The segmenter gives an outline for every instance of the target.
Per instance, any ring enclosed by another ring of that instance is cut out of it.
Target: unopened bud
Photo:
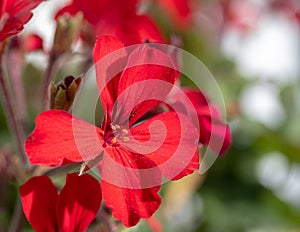
[[[57,84],[57,85],[52,82],[50,85],[50,108],[53,109],[59,109],[67,111],[70,109],[74,101],[77,92],[80,86],[80,85],[82,78],[80,77],[75,79],[73,76],[67,76],[66,78]]]
[[[80,28],[82,23],[83,17],[82,13],[78,13],[74,18],[69,15],[64,14],[64,15],[58,18],[57,23],[52,51],[54,55],[60,55],[70,50],[73,43],[78,37],[79,36]]]

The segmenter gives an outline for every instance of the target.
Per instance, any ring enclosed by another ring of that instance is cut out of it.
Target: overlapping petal
[[[166,112],[158,115],[132,128],[130,132],[132,136],[128,142],[121,143],[129,149],[138,153],[143,154],[148,158],[152,160],[163,174],[165,176],[170,179],[177,179],[191,173],[198,168],[198,153],[197,151],[198,131],[191,121],[183,114],[177,114],[174,112]]]
[[[171,57],[159,50],[151,47],[146,44],[135,47],[128,55],[121,42],[116,38],[109,36],[102,36],[97,39],[94,51],[94,58],[96,65],[97,82],[101,100],[104,109],[113,119],[113,124],[122,124],[130,119],[129,125],[131,125],[152,108],[158,104],[158,102],[163,101],[173,86],[178,73],[174,68],[175,65]],[[121,74],[117,71],[125,70]]]
[[[122,125],[129,120],[129,125],[132,125],[147,112],[157,105],[160,101],[164,101],[166,97],[172,88],[178,73],[174,68],[174,64],[170,57],[158,49],[152,48],[146,44],[138,47],[131,53],[127,63],[126,69],[125,69],[120,78],[118,89],[118,99],[113,114],[113,123]]]
[[[101,188],[99,182],[89,175],[78,176],[75,172],[74,174],[67,174],[66,183],[58,196],[56,188],[49,177],[45,176],[40,176],[32,178],[20,187],[20,191],[23,208],[26,217],[36,232],[42,232],[47,231],[51,232],[62,231],[68,231],[81,232],[85,231],[94,218],[99,208],[102,199],[101,194]]]
[[[114,103],[116,100],[118,95],[118,91],[119,79],[122,71],[126,65],[127,57],[127,53],[125,49],[123,44],[119,40],[112,36],[100,36],[96,41],[93,52],[97,79],[97,83],[100,94],[100,98],[101,102],[106,114],[111,114]]]

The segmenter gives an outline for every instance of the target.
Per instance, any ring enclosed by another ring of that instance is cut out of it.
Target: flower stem
[[[21,231],[22,226],[24,222],[24,214],[23,214],[21,201],[19,195],[14,209],[14,213],[11,221],[10,226],[8,231],[11,232],[16,232]]]
[[[8,72],[8,76],[10,77],[12,85],[12,92],[14,97],[15,95],[16,104],[18,111],[18,116],[19,121],[23,127],[24,128],[28,128],[27,121],[27,112],[26,105],[27,107],[22,76],[22,64],[24,61],[22,55],[20,51],[13,50],[8,53],[6,60],[7,59],[9,69],[7,70]],[[10,68],[13,67],[15,68]]]
[[[110,215],[106,212],[105,211],[103,207],[101,207],[96,216],[97,218],[107,226],[108,231],[113,232],[119,231],[118,230],[118,226],[114,224],[114,223],[111,219],[111,215]]]
[[[42,101],[43,101],[42,104],[43,104],[42,107],[44,109],[48,109],[49,105],[49,85],[51,81],[53,78],[54,71],[55,67],[56,59],[57,61],[57,56],[52,53],[50,53],[48,65],[45,73],[43,89],[42,90],[42,95],[40,96],[43,96]]]
[[[76,170],[78,171],[80,167],[80,164],[78,163],[74,163],[76,164],[70,164],[66,165],[53,168],[48,170],[43,173],[42,174],[42,175],[49,176],[57,175],[62,173],[66,173],[72,171],[72,170]]]
[[[3,96],[3,103],[6,114],[7,121],[10,126],[11,127],[9,127],[15,138],[19,155],[22,160],[24,164],[25,170],[28,170],[30,167],[30,165],[26,155],[25,154],[23,147],[24,139],[24,132],[23,130],[18,123],[15,111],[14,110],[12,99],[9,93],[9,90],[5,79],[3,74],[2,67],[2,63],[1,54],[0,57],[0,88],[2,92]]]

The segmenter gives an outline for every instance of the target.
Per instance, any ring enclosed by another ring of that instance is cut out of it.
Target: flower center
[[[108,145],[113,146],[117,146],[120,144],[117,142],[121,140],[125,142],[129,141],[128,133],[129,135],[129,133],[127,129],[122,128],[118,125],[111,125],[111,130],[113,130],[106,135],[108,136],[105,136],[105,140]]]

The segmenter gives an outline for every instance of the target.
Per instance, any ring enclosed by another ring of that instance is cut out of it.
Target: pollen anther
[[[112,140],[111,138],[111,143],[114,144],[117,142],[116,136],[115,138],[114,136]]]
[[[125,142],[129,141],[129,138],[125,136],[121,138],[123,139],[122,140]]]

